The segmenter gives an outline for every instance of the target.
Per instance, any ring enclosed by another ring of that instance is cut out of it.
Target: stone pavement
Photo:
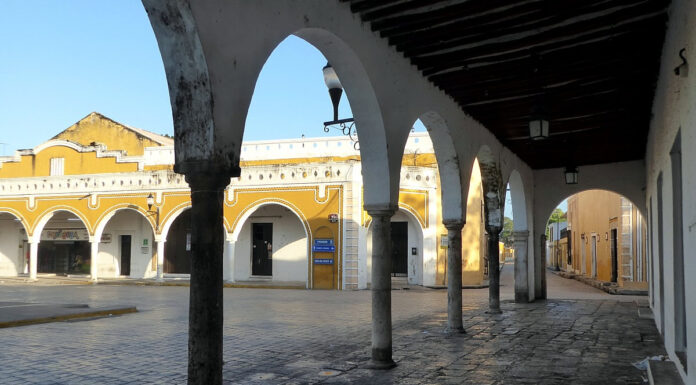
[[[512,303],[511,267],[503,269],[502,315],[485,314],[487,289],[464,290],[464,320],[467,334],[450,336],[443,333],[446,320],[446,292],[442,290],[393,290],[394,356],[399,365],[391,371],[374,371],[364,368],[370,349],[370,293],[366,291],[347,292],[249,289],[225,289],[224,380],[231,384],[389,383],[410,384],[639,384],[643,373],[631,366],[631,362],[664,352],[652,321],[638,318],[634,300],[645,297],[612,296],[577,282],[548,274],[550,301],[519,305]],[[0,285],[0,301],[77,302],[99,307],[114,303],[133,303],[141,312],[124,316],[80,322],[71,321],[0,330],[0,382],[4,384],[185,384],[186,375],[188,287],[86,286],[22,286]]]

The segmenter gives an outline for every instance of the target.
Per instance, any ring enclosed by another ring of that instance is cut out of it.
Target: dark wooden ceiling
[[[453,98],[464,110],[491,130],[499,140],[534,168],[547,168],[643,159],[667,18],[668,0],[341,0],[350,3],[350,8],[416,66],[426,78]],[[536,142],[529,139],[528,121],[533,110],[542,109],[550,123],[550,137]]]

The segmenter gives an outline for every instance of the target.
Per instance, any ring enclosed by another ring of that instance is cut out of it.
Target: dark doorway
[[[272,243],[273,223],[252,223],[252,275],[257,276],[272,276]]]
[[[121,254],[120,258],[121,264],[121,275],[128,276],[130,275],[131,265],[131,235],[120,235],[120,243],[121,245],[120,250]]]
[[[167,239],[165,245],[164,272],[171,274],[190,274],[191,262],[191,227],[190,210],[186,210],[174,221],[167,235]]]
[[[618,266],[617,243],[618,239],[617,233],[617,229],[611,229],[611,242],[610,246],[611,250],[611,282],[617,282],[618,274]]]
[[[392,259],[392,276],[397,277],[408,277],[408,256],[407,252],[408,246],[408,222],[391,222]]]
[[[42,241],[39,246],[38,251],[37,272],[42,273],[71,274],[89,274],[90,270],[90,247],[89,242],[83,241]]]

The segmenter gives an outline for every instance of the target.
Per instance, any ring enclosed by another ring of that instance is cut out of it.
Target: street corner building
[[[85,276],[93,280],[127,278],[148,279],[187,278],[191,267],[191,193],[183,175],[174,172],[174,139],[121,124],[98,113],[92,113],[48,141],[0,159],[0,276],[25,276],[33,280],[46,275]],[[223,227],[218,230],[225,235],[223,279],[229,283],[268,282],[314,289],[364,289],[370,285],[372,219],[364,209],[360,155],[348,138],[329,137],[243,142],[241,157],[242,175],[231,179],[224,193]],[[393,279],[411,285],[440,286],[446,285],[447,230],[442,224],[439,173],[428,133],[414,133],[409,136],[402,163],[398,209],[391,220]],[[469,188],[467,225],[462,228],[462,285],[483,285],[487,278],[485,264],[485,231],[483,226],[481,174],[476,163]]]

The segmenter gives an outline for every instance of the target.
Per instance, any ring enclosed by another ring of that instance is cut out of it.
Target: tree
[[[514,241],[513,236],[513,220],[508,217],[504,217],[503,229],[500,236],[500,240],[508,247],[512,245]]]
[[[548,240],[550,236],[549,230],[549,226],[554,223],[560,223],[565,221],[566,219],[566,213],[563,212],[560,208],[556,208],[552,213],[547,223],[546,236]]]

